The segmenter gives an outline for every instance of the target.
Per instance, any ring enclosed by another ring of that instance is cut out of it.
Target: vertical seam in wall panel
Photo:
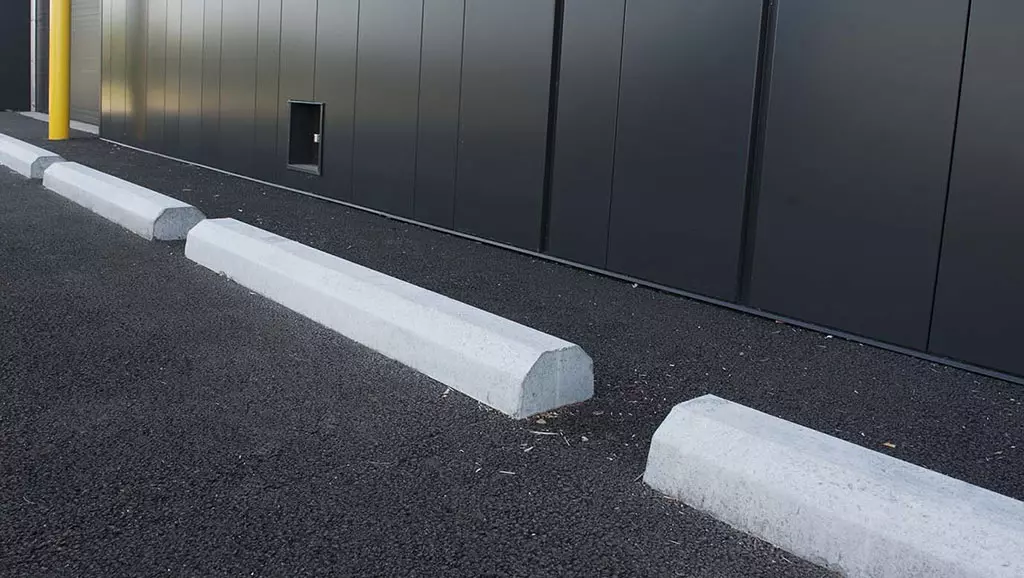
[[[258,97],[260,86],[260,60],[259,55],[261,46],[260,41],[262,5],[262,0],[257,0],[256,25],[255,48],[256,46],[255,57],[254,88],[252,98],[253,102],[250,142],[255,143],[257,135],[258,110]],[[250,171],[252,166],[250,163]]]
[[[553,31],[549,85],[547,132],[542,189],[542,194],[539,248],[540,252],[546,252],[549,242],[549,237],[552,188],[557,132],[558,105],[565,4],[565,0],[554,0]]]
[[[30,76],[30,111],[36,111],[37,89],[36,67],[37,49],[36,45],[37,25],[37,9],[36,0],[30,0],[29,37],[29,54],[30,68],[29,72]],[[102,41],[102,32],[101,34],[101,43]]]
[[[613,202],[615,191],[615,183],[618,146],[617,141],[619,129],[619,120],[621,103],[622,81],[622,75],[624,59],[626,22],[628,8],[628,0],[623,0],[622,27],[620,33],[620,54],[616,84],[617,88],[612,143],[611,173],[610,178],[605,233],[605,252],[602,265],[607,267],[610,250],[610,244]]]
[[[148,124],[149,100],[148,87],[149,89],[149,71],[150,65],[149,61],[150,53],[149,36],[150,38],[149,21],[149,17],[150,5],[148,0],[144,3],[145,11],[145,34],[143,38],[144,53],[142,59],[144,70],[143,76],[145,89],[141,91],[141,95],[143,102],[143,113],[141,116],[142,131],[140,141],[148,143],[150,133]]]
[[[352,128],[350,132],[350,162],[348,174],[348,185],[347,189],[349,198],[356,199],[355,183],[356,159],[356,130],[358,119],[356,118],[357,112],[359,65],[359,53],[361,22],[361,0],[357,0],[357,4],[355,38],[356,38],[356,44],[354,56],[355,61],[354,66],[351,109]]]
[[[163,67],[162,70],[162,89],[161,93],[163,101],[161,108],[161,148],[168,151],[166,131],[167,94],[168,90],[167,83],[167,72],[168,52],[167,48],[169,35],[168,18],[168,13],[169,9],[168,4],[170,0],[164,0],[164,13],[162,21],[164,32]]]
[[[277,46],[278,52],[278,67],[276,73],[278,98],[274,105],[275,111],[275,134],[274,143],[275,151],[274,160],[276,169],[282,152],[280,147],[281,133],[280,121],[281,119],[281,108],[284,103],[282,99],[281,88],[281,76],[283,53],[283,22],[285,6],[284,5],[285,0],[280,0],[279,5],[280,5],[278,25],[278,42]],[[286,114],[290,113],[290,106],[286,110]]]
[[[949,158],[949,164],[947,176],[946,191],[943,207],[938,251],[936,255],[935,268],[931,306],[925,344],[925,351],[929,351],[931,347],[932,331],[935,314],[935,308],[941,269],[941,259],[945,237],[946,224],[952,180],[959,120],[963,89],[964,77],[970,32],[971,13],[973,8],[973,0],[968,0],[963,45],[961,55],[961,64],[955,114]]]
[[[771,73],[773,61],[777,12],[777,0],[765,0],[762,6],[761,27],[752,103],[750,131],[747,156],[747,170],[745,186],[745,200],[741,220],[739,256],[736,273],[736,286],[734,298],[737,303],[745,303],[749,300],[753,271],[758,209],[764,148],[767,127],[766,120],[770,95]]]
[[[312,63],[312,78],[313,82],[312,93],[312,101],[319,101],[317,94],[317,67],[319,52],[319,23],[319,0],[317,0],[314,11],[314,40],[313,45],[314,49]],[[322,163],[323,155],[322,144],[321,146],[320,157]],[[325,111],[321,108],[321,116]],[[325,119],[321,118],[321,124]]]
[[[419,52],[418,78],[417,95],[417,106],[415,130],[414,142],[413,183],[412,216],[416,216],[417,192],[417,180],[419,156],[419,140],[421,109],[422,83],[423,48],[424,44],[426,0],[421,0],[421,18]]]
[[[178,69],[176,77],[178,95],[176,101],[176,121],[178,125],[176,130],[174,147],[177,154],[181,154],[181,131],[180,127],[182,115],[181,114],[181,102],[182,98],[181,91],[181,78],[180,80],[182,66],[183,38],[183,22],[184,0],[176,0],[178,9],[178,31],[177,35],[178,55],[177,61]]]
[[[468,5],[469,0],[463,0],[462,31],[460,54],[459,89],[458,101],[459,103],[456,124],[455,174],[453,195],[452,200],[452,211],[450,225],[453,230],[457,228],[456,218],[457,208],[457,201],[459,189],[459,177],[460,175],[459,166],[462,138],[463,89],[464,81],[465,48],[466,28]]]
[[[99,120],[97,124],[102,135],[103,131],[104,105],[104,94],[110,94],[104,88],[104,72],[107,68],[105,58],[106,50],[104,50],[105,38],[105,22],[106,4],[105,0],[99,0],[100,10],[99,16],[100,36],[100,62],[99,66],[100,86]],[[34,94],[35,88],[33,84],[32,110],[34,110],[35,102]],[[35,56],[34,51],[32,55],[33,65],[33,72],[35,68],[34,60]],[[35,0],[32,0],[32,6],[35,7]],[[35,16],[33,10],[33,25]]]
[[[223,165],[224,160],[219,149],[222,141],[221,127],[223,80],[223,29],[224,11],[223,0],[221,0],[220,6],[219,31],[219,46],[217,78],[218,86],[218,100],[216,110],[217,118],[214,141],[216,143],[213,148],[215,155]],[[229,2],[234,0],[228,0]]]
[[[226,165],[230,164],[223,150],[223,140],[221,130],[221,120],[223,107],[224,77],[223,41],[224,31],[224,0],[221,0],[220,8],[219,37],[218,72],[218,88],[217,93],[218,99],[217,108],[217,129],[215,139],[215,143],[213,147],[218,161],[221,165]],[[227,0],[228,3],[236,0]]]
[[[122,56],[122,61],[123,65],[120,71],[121,88],[120,92],[121,96],[121,130],[120,139],[126,142],[128,135],[128,86],[129,82],[128,75],[128,9],[126,0],[119,0],[121,20],[119,27],[121,32]]]
[[[109,72],[109,66],[107,65],[106,56],[108,50],[105,49],[106,41],[106,0],[100,0],[100,69],[100,95],[99,118],[98,126],[101,135],[105,134],[103,129],[106,103],[105,104],[104,94],[109,100],[109,90],[105,88],[105,72]],[[33,0],[33,5],[35,5],[35,0]]]
[[[203,106],[205,87],[204,77],[205,75],[205,54],[206,50],[205,33],[205,14],[206,0],[202,0],[201,20],[202,24],[201,31],[201,51],[199,61],[200,66],[198,75],[200,92],[199,93],[199,137],[198,150],[192,152],[197,158],[201,158],[200,152],[202,148],[203,130]]]
[[[113,15],[114,11],[113,0],[104,0],[104,7],[105,11],[103,23],[106,40],[105,44],[107,52],[106,59],[106,71],[107,97],[106,101],[107,111],[106,117],[107,121],[105,130],[101,121],[101,136],[106,137],[117,136],[110,134],[110,127],[113,123],[114,106],[113,78],[114,74],[113,68],[114,64],[113,57],[114,52],[113,39]]]

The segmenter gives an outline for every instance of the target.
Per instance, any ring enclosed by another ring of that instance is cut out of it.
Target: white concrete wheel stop
[[[0,164],[5,166],[26,177],[33,179],[42,179],[45,170],[51,165],[63,161],[60,156],[46,150],[0,133]]]
[[[593,394],[593,361],[579,346],[416,286],[232,219],[213,219],[202,222],[190,231],[186,245],[186,257],[355,341],[400,362],[511,417],[519,419],[591,398]]]
[[[710,395],[677,405],[654,434],[643,481],[656,490],[805,559],[855,578],[925,577],[932,578],[1024,578],[1024,503],[906,462]]]
[[[43,182],[44,187],[149,240],[173,241],[185,239],[189,230],[206,217],[197,209],[181,201],[73,162],[63,162],[48,167],[44,173]]]

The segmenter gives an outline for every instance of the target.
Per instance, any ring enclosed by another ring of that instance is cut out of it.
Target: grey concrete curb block
[[[806,559],[853,577],[935,577],[1018,578],[1024,575],[1024,503],[713,396],[706,396],[677,405],[654,434],[644,479],[652,488]]]
[[[242,285],[512,417],[521,418],[591,398],[593,394],[593,363],[589,356],[576,345],[443,296],[232,219],[212,219],[199,224],[187,235],[186,256],[199,264],[223,274]]]
[[[61,157],[46,150],[0,133],[0,163],[28,178],[37,179],[42,178],[46,168],[55,163],[64,161]]]
[[[184,240],[191,228],[204,219],[204,215],[196,208],[183,202],[76,163],[64,162],[49,167],[44,173],[43,185],[47,188],[149,240]]]

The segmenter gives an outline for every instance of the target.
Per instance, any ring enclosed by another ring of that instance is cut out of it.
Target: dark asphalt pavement
[[[340,550],[352,539],[357,558],[335,566],[340,573],[451,569],[450,573],[553,573],[709,576],[785,576],[817,571],[789,563],[762,544],[726,530],[694,512],[651,495],[635,478],[642,471],[651,434],[673,405],[708,392],[1020,499],[1024,497],[1024,387],[622,282],[93,139],[46,143],[44,123],[0,112],[0,131],[38,144],[74,160],[195,204],[212,218],[228,215],[581,344],[596,361],[596,399],[530,425],[509,422],[393,364],[402,377],[391,382],[352,375],[345,341],[253,297],[244,302],[249,313],[223,318],[232,309],[205,303],[227,293],[232,284],[192,281],[174,290],[182,307],[174,316],[205,318],[208,329],[166,333],[155,349],[174,348],[176,360],[210,351],[204,368],[218,375],[219,388],[183,387],[179,403],[191,403],[196,390],[211,397],[242,375],[263,375],[249,385],[264,394],[250,399],[235,391],[232,404],[193,408],[207,419],[236,420],[249,437],[288,435],[290,439],[259,459],[271,472],[283,467],[306,485],[259,486],[231,504],[201,513],[202,529],[184,534],[195,543],[280,565],[254,567],[258,574],[293,573],[304,561],[344,555],[338,551],[300,554],[295,519],[339,514],[312,506],[325,499],[357,508],[342,524],[320,529],[343,538],[317,537],[310,547]],[[212,531],[228,532],[225,518],[254,515],[239,504],[286,492],[291,522],[276,530],[278,551],[256,556],[263,543],[251,535],[240,544]],[[339,471],[351,494],[322,497],[308,486],[326,483],[327,465],[357,464],[353,452],[376,464],[354,483]],[[140,320],[176,282],[147,265],[154,292],[134,297],[140,311],[124,314]],[[339,411],[338,439],[321,440],[313,415],[286,412],[287,402],[308,404],[312,413]],[[177,465],[205,454],[173,446],[181,441],[164,430],[153,460],[169,459]],[[265,342],[267,318],[250,314],[255,308],[277,318],[274,322],[316,333],[316,340],[296,330]],[[279,372],[285,386],[233,357],[240,351]],[[400,438],[416,458],[365,457],[394,447]],[[189,431],[224,433],[225,423],[205,423],[192,414]],[[182,261],[180,248],[144,245],[138,251],[162,251],[171,262]],[[212,556],[197,556],[190,567],[177,558],[177,573],[206,567]],[[299,359],[311,359],[316,349],[317,364],[282,360],[280,351],[301,351]],[[372,569],[377,551],[395,555],[394,565]],[[177,481],[194,493],[198,475],[185,470]],[[274,415],[258,429],[246,412]],[[152,491],[154,499],[179,486],[163,485]],[[205,483],[236,485],[212,473]],[[163,527],[172,549],[181,537]],[[566,437],[534,435],[529,430],[560,432]],[[385,498],[363,486],[379,482]],[[221,369],[214,361],[224,356],[235,363]],[[346,396],[342,408],[324,396]],[[381,414],[379,419],[352,418],[365,412]],[[188,500],[171,491],[179,508]],[[229,574],[248,566],[224,566]],[[7,356],[9,334],[0,343]],[[105,468],[123,468],[115,458]],[[478,548],[466,548],[478,534]],[[175,266],[193,272],[188,262]],[[275,386],[288,391],[267,394]]]
[[[624,431],[634,404],[615,398],[576,409],[545,424],[516,423],[187,261],[181,244],[148,243],[0,167],[0,576],[565,576],[812,577],[827,573],[648,490],[638,480],[646,430]]]
[[[42,146],[71,159],[194,204],[211,217],[233,217],[580,344],[595,359],[597,398],[581,408],[563,412],[551,425],[574,435],[605,440],[639,471],[644,467],[647,440],[673,405],[708,392],[1019,499],[1024,499],[1024,386],[806,330],[646,288],[327,202],[89,138],[49,144],[44,123],[11,113],[0,113],[0,131]]]

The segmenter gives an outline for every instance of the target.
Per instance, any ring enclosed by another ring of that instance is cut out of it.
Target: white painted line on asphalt
[[[44,173],[43,186],[69,199],[149,240],[184,240],[189,230],[205,218],[197,208],[183,202],[73,162],[64,162],[50,166]]]
[[[98,126],[93,124],[72,120],[70,122],[70,128],[77,131],[89,133],[95,135],[99,135],[100,131]],[[37,120],[44,122],[49,122],[49,115],[46,113],[30,111],[22,111],[18,114]]]
[[[801,557],[853,577],[927,577],[1018,578],[1024,575],[1024,503],[710,395],[677,405],[654,434],[644,479],[652,488]]]
[[[246,287],[512,417],[521,418],[591,398],[593,394],[593,361],[579,346],[383,274],[232,219],[212,219],[200,223],[187,235],[186,256],[209,269],[223,274]]]
[[[39,180],[48,166],[63,160],[59,155],[0,133],[0,163],[26,177]]]

